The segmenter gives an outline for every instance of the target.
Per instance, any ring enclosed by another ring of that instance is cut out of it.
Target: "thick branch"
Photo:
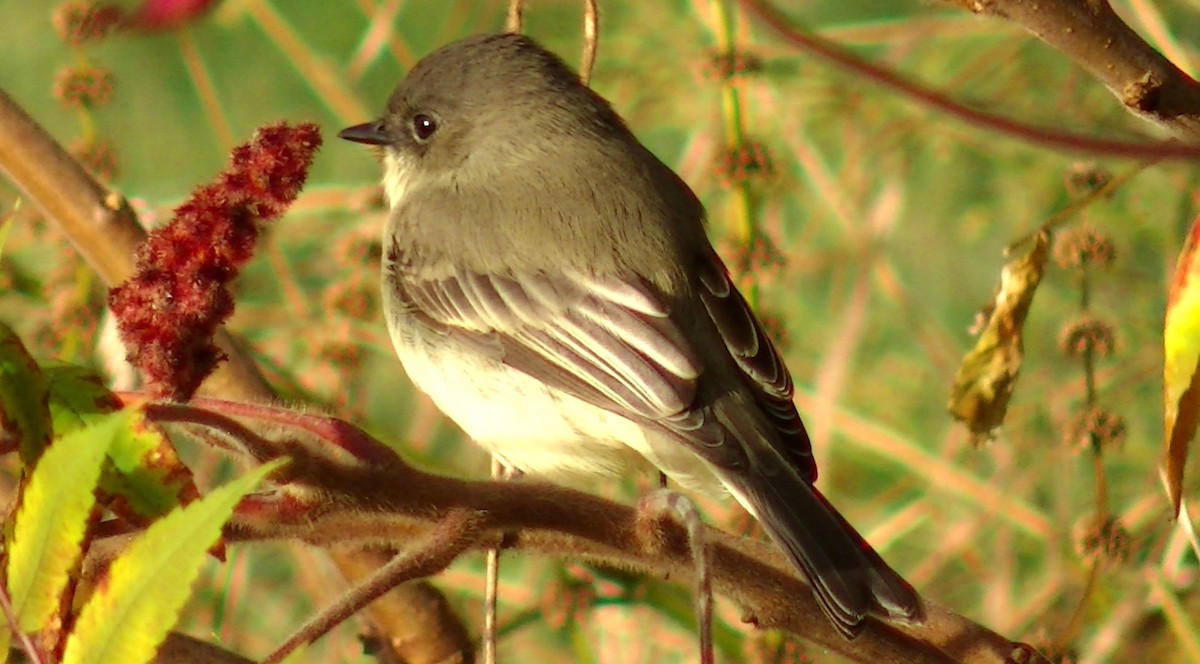
[[[461,546],[484,550],[505,540],[517,549],[615,566],[647,574],[687,580],[693,573],[692,557],[684,533],[667,533],[663,547],[651,550],[634,508],[539,481],[473,482],[429,474],[413,468],[357,427],[333,418],[264,406],[202,400],[206,415],[195,406],[150,406],[146,412],[154,420],[195,423],[244,439],[243,452],[261,461],[271,444],[268,438],[246,432],[257,427],[272,430],[285,441],[274,446],[292,461],[278,476],[282,490],[244,502],[228,532],[228,540],[300,539],[322,547],[348,543],[393,545],[428,539],[429,529],[456,512],[471,515],[472,538]],[[710,528],[703,539],[711,545],[710,569],[716,589],[739,602],[758,625],[783,629],[861,662],[997,664],[1011,660],[1014,652],[1026,652],[1025,662],[1039,661],[1031,651],[937,605],[929,604],[925,623],[908,626],[872,622],[856,641],[846,641],[822,614],[809,587],[769,544],[736,538]],[[93,546],[96,555],[106,555],[101,547]]]
[[[1200,139],[1200,85],[1147,43],[1117,15],[1106,0],[958,0],[959,4],[976,13],[1006,18],[1017,23],[1067,56],[1102,82],[1132,112],[1167,129],[1180,138]]]
[[[868,82],[878,85],[915,102],[976,126],[1046,148],[1108,156],[1149,159],[1184,158],[1195,159],[1200,153],[1196,146],[1169,141],[1163,142],[1119,140],[1093,137],[1057,129],[1049,129],[967,105],[945,94],[864,60],[848,50],[799,27],[767,0],[739,0],[748,12],[756,16],[790,44]],[[1180,138],[1191,139],[1200,138],[1197,128],[1197,110],[1200,106],[1200,92],[1194,82],[1142,41],[1108,9],[1109,20],[1079,26],[1077,30],[1091,36],[1082,41],[1092,47],[1122,36],[1125,46],[1119,51],[1127,55],[1138,52],[1141,61],[1155,64],[1154,68],[1139,68],[1130,62],[1099,64],[1084,60],[1079,62],[1090,70],[1103,69],[1106,76],[1101,78],[1131,110],[1171,130]],[[1069,22],[1063,22],[1063,35],[1053,34],[1044,37],[1051,45],[1059,46],[1051,37],[1062,38],[1078,48],[1076,34],[1071,31]],[[1024,8],[1052,5],[1058,7],[1079,4],[1079,0],[1053,0],[1048,3],[1011,2]],[[984,5],[991,6],[1011,4],[998,0]],[[959,4],[977,5],[967,0],[958,0]]]

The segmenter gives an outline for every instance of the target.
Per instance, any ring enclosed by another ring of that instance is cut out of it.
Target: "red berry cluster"
[[[91,143],[77,142],[72,144],[71,153],[93,176],[102,181],[111,181],[116,175],[118,166],[114,147],[110,142],[103,140],[97,140]]]
[[[1065,184],[1068,194],[1077,197],[1087,195],[1108,185],[1112,178],[1112,174],[1106,169],[1096,164],[1086,163],[1078,163],[1073,165],[1067,174]]]
[[[128,351],[128,360],[140,369],[153,394],[176,400],[188,399],[224,356],[211,340],[219,325],[233,313],[233,299],[227,287],[252,254],[259,229],[256,222],[279,218],[299,193],[316,150],[322,144],[318,127],[310,122],[292,126],[282,123],[261,129],[251,143],[234,148],[231,165],[213,183],[200,188],[176,210],[172,222],[152,232],[138,250],[136,275],[110,292],[109,301]]]
[[[132,24],[140,28],[148,30],[168,30],[178,28],[196,21],[206,15],[217,4],[218,0],[144,0],[142,4],[134,14]]]
[[[1078,522],[1073,529],[1076,551],[1082,558],[1098,558],[1107,562],[1122,563],[1128,560],[1131,550],[1132,538],[1119,519],[1114,517],[1098,520],[1092,515]]]
[[[52,20],[59,37],[76,51],[75,64],[64,67],[57,74],[54,82],[53,95],[62,106],[69,109],[81,109],[85,115],[92,109],[109,104],[114,97],[115,79],[113,72],[107,68],[96,64],[88,57],[87,47],[104,39],[120,26],[124,18],[122,10],[116,5],[88,0],[69,0],[57,6],[52,15]],[[118,169],[116,154],[111,144],[100,139],[95,130],[87,130],[88,139],[72,146],[72,153],[98,179],[109,182],[116,176]]]

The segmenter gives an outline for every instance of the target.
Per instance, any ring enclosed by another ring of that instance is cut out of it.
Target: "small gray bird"
[[[384,190],[391,212],[383,238],[383,301],[392,342],[410,378],[470,436],[511,468],[551,477],[620,473],[650,463],[687,489],[732,494],[760,523],[809,579],[820,605],[843,635],[854,636],[868,613],[905,621],[919,620],[922,610],[916,591],[896,574],[813,486],[817,473],[808,436],[793,403],[790,373],[705,235],[705,210],[687,185],[637,140],[607,102],[587,87],[559,58],[522,35],[477,36],[448,45],[420,61],[391,96],[382,119],[342,130],[340,138],[382,147]]]

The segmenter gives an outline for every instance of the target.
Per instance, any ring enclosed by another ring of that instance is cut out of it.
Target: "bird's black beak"
[[[385,145],[389,142],[384,124],[382,120],[356,125],[346,128],[339,132],[338,137],[350,141],[372,145]]]

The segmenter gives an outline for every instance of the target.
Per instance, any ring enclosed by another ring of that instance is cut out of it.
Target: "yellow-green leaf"
[[[94,492],[109,444],[133,421],[133,411],[122,411],[106,417],[93,426],[77,430],[53,442],[38,461],[22,494],[10,544],[7,575],[9,591],[21,630],[29,632],[41,630],[59,605],[59,599],[80,556],[82,540],[94,501]]]
[[[1164,330],[1164,399],[1165,475],[1168,491],[1175,513],[1179,510],[1184,472],[1190,444],[1200,423],[1200,378],[1197,371],[1200,354],[1200,281],[1196,278],[1200,273],[1200,254],[1196,251],[1200,243],[1200,217],[1193,224],[1189,237],[1179,257],[1169,294]]]
[[[46,381],[37,364],[27,352],[17,336],[9,327],[0,322],[0,442],[4,448],[14,440],[24,463],[31,467],[51,439],[51,423],[47,403],[48,397]]]
[[[178,618],[178,614],[191,593],[191,587],[209,548],[218,541],[223,526],[242,497],[283,462],[277,460],[213,491],[202,499],[174,511],[151,526],[113,563],[105,583],[100,584],[81,612],[66,645],[63,664],[139,664],[150,661]]]
[[[84,367],[52,364],[43,368],[49,396],[49,407],[55,432],[60,435],[93,422],[99,417],[121,409],[121,402],[104,384],[102,379],[93,371]]]
[[[170,442],[144,415],[140,415],[134,425],[122,433],[109,449],[112,465],[101,477],[100,485],[103,498],[115,497],[120,500],[106,500],[105,505],[133,523],[148,524],[181,504],[189,502],[198,496],[190,471],[182,464]],[[106,414],[120,408],[121,402],[92,371],[80,367],[62,365],[45,367],[43,371],[48,383],[50,411],[56,432],[62,433],[94,421]]]

